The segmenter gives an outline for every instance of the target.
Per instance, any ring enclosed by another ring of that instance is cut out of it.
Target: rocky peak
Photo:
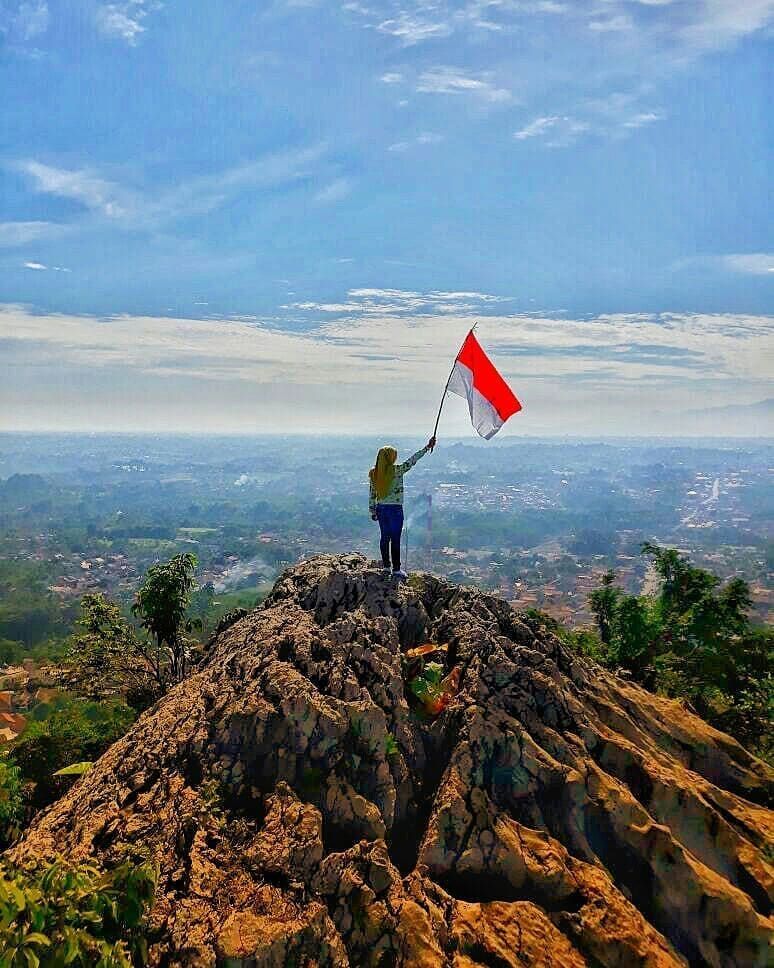
[[[774,773],[733,741],[683,709],[570,654],[558,639],[496,597],[421,574],[398,586],[360,556],[316,557],[285,572],[264,605],[220,633],[199,669],[149,710],[70,792],[37,820],[15,852],[16,860],[60,853],[112,862],[127,842],[149,847],[162,869],[152,919],[151,960],[154,965],[489,966],[766,966],[772,963],[774,876],[772,865]],[[430,642],[458,687],[439,716],[424,714],[407,685],[412,665],[405,651]]]

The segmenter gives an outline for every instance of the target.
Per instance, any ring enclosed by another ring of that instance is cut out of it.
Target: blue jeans
[[[404,519],[403,506],[392,504],[376,504],[376,513],[380,528],[380,550],[383,564],[386,568],[390,568],[390,556],[392,560],[392,568],[396,571],[400,569],[401,565],[400,555],[401,535]]]

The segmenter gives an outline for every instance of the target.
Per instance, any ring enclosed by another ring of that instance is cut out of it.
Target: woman
[[[391,567],[394,577],[407,579],[407,575],[401,568],[400,553],[401,535],[403,524],[403,475],[423,456],[435,447],[436,437],[431,437],[427,445],[401,464],[396,464],[397,452],[395,448],[390,446],[381,447],[378,452],[375,465],[369,472],[370,488],[369,509],[373,520],[378,520],[380,528],[380,548],[383,566],[388,571]]]

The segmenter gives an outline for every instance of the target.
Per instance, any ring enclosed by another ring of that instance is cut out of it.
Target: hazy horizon
[[[675,444],[699,442],[724,443],[732,444],[736,441],[747,443],[754,442],[763,445],[774,442],[774,434],[754,435],[705,434],[701,435],[647,434],[639,435],[523,434],[502,432],[490,440],[484,440],[471,431],[471,434],[439,435],[439,444],[462,444],[486,447],[495,447],[522,442],[530,443],[576,441],[590,444],[599,443],[647,443],[652,441]],[[105,437],[217,439],[221,437],[241,439],[326,438],[348,440],[372,440],[386,435],[373,433],[345,433],[329,431],[248,432],[230,431],[135,430],[53,429],[0,429],[0,436],[49,437]],[[398,440],[424,440],[426,435],[396,431],[391,435]]]

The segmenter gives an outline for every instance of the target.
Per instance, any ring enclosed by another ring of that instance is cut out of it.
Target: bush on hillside
[[[10,757],[7,751],[2,751],[0,755],[0,849],[7,847],[15,838],[18,832],[24,816],[23,783],[20,769]]]
[[[14,745],[13,756],[23,779],[33,784],[31,795],[31,807],[36,810],[46,806],[59,797],[73,780],[53,776],[56,771],[75,762],[96,760],[110,745],[126,733],[135,718],[135,712],[122,700],[114,699],[98,702],[80,699],[65,699],[49,710],[44,719],[31,721]]]

